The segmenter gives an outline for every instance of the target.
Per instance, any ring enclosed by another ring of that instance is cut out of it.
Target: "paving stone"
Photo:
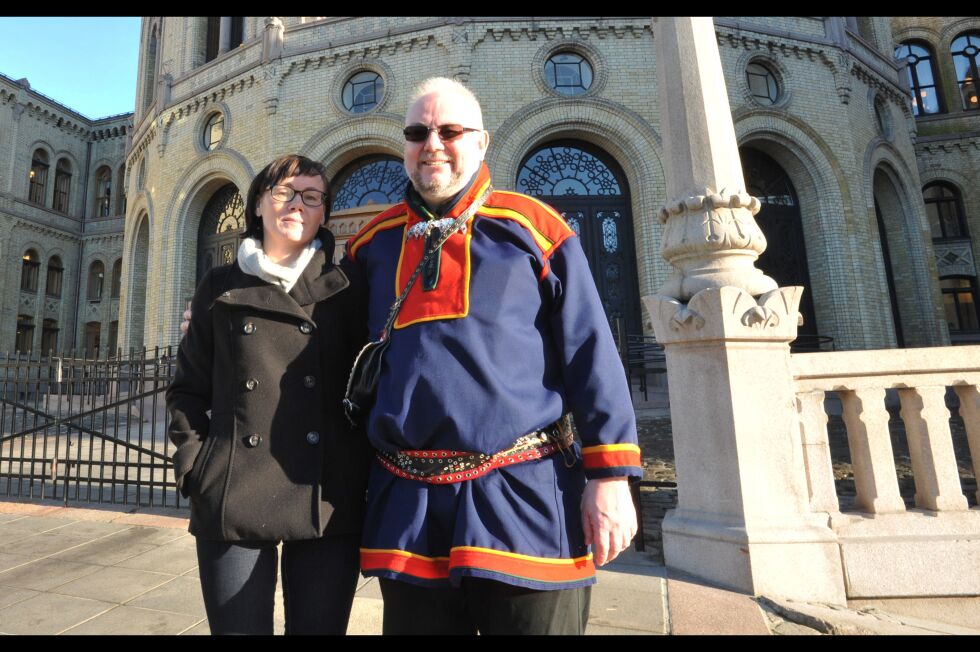
[[[24,518],[24,515],[20,514],[14,514],[0,513],[0,524],[7,523],[19,519]]]
[[[770,634],[765,618],[761,609],[751,596],[701,584],[691,579],[675,579],[672,574],[667,583],[667,589],[671,634],[734,634],[763,635]]]
[[[180,634],[184,635],[210,635],[210,629],[206,618]]]
[[[53,589],[51,591],[61,594],[82,597],[116,603],[122,603],[165,583],[173,579],[170,575],[117,567],[105,567],[96,572]]]
[[[197,566],[197,559],[196,550],[194,546],[178,539],[115,564],[122,567],[166,573],[177,575],[184,573]]]
[[[367,598],[382,599],[380,584],[376,577],[369,577],[363,582],[359,582],[356,594],[358,597]]]
[[[134,526],[131,525],[107,522],[79,520],[59,529],[57,532],[72,536],[102,537],[127,530]]]
[[[6,586],[0,586],[0,609],[28,599],[39,594],[39,592],[34,590],[18,588]]]
[[[82,598],[45,593],[41,593],[33,597],[0,610],[0,632],[7,634],[56,634],[85,621],[113,607],[113,604]]]
[[[102,567],[96,565],[79,563],[53,559],[37,560],[0,573],[0,585],[32,589],[43,591],[56,587],[97,571]]]
[[[347,631],[347,635],[378,635],[382,634],[383,603],[380,599],[361,597],[359,595],[354,598],[352,612]]]
[[[154,549],[158,547],[155,543],[137,543],[125,537],[125,533],[98,539],[71,549],[52,555],[52,558],[106,566],[110,566]]]
[[[0,572],[16,567],[29,562],[32,560],[30,557],[22,555],[11,554],[4,552],[0,552]]]
[[[82,545],[90,541],[89,537],[81,537],[52,533],[41,533],[27,537],[3,546],[3,551],[36,559],[49,556]]]
[[[128,606],[118,606],[111,610],[63,632],[72,635],[96,634],[105,635],[171,635],[181,633],[194,625],[199,620],[195,616],[151,610]]]
[[[47,517],[43,516],[30,516],[6,522],[0,523],[0,533],[12,531],[35,533],[40,533],[57,529],[73,523],[73,519]]]
[[[665,600],[666,600],[665,579],[652,575],[619,573],[599,570],[598,583],[593,587],[591,604],[590,623],[602,626],[633,629],[637,633],[650,633],[665,634],[668,630]]]
[[[132,606],[191,615],[204,618],[206,614],[199,579],[187,577],[177,577],[172,580],[127,602],[127,606]]]
[[[631,636],[656,634],[653,632],[643,631],[618,627],[605,626],[596,624],[590,619],[585,632],[586,635],[627,635]]]

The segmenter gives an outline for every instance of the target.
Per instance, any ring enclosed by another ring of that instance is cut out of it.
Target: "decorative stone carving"
[[[958,241],[934,242],[933,247],[936,260],[937,270],[940,277],[959,275],[973,276],[977,274],[970,240],[966,239]]]
[[[803,289],[800,285],[772,290],[755,299],[748,292],[736,287],[709,288],[698,292],[686,306],[674,298],[656,295],[644,297],[643,301],[651,318],[657,340],[664,344],[695,339],[711,340],[720,339],[748,339],[764,341],[791,341],[795,339],[798,321],[798,308]]]

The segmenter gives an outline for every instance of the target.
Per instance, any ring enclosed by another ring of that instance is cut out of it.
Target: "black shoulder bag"
[[[382,333],[378,340],[367,343],[358,354],[353,364],[349,377],[343,403],[346,415],[354,428],[363,424],[375,403],[382,365],[382,358],[390,343],[391,329],[403,303],[419,275],[431,256],[440,250],[441,246],[475,214],[494,190],[489,185],[482,195],[453,222],[424,255],[406,285],[405,289],[392,305]]]

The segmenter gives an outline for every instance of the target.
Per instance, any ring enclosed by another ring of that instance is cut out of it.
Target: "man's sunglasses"
[[[403,129],[403,133],[406,141],[416,143],[424,142],[431,131],[436,131],[440,139],[443,143],[454,141],[465,133],[482,131],[481,129],[467,128],[457,124],[448,124],[435,127],[429,127],[421,125],[416,125],[408,126]]]

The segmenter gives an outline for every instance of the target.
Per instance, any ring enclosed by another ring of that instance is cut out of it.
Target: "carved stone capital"
[[[731,286],[739,287],[756,296],[776,289],[777,283],[753,265],[766,246],[766,240],[754,217],[761,207],[759,200],[743,191],[729,192],[705,188],[703,194],[693,194],[667,203],[659,212],[659,220],[665,224],[661,248],[661,253],[674,269],[674,274],[658,293],[684,300],[707,288]]]
[[[740,287],[706,288],[693,296],[687,304],[667,296],[656,295],[644,297],[643,301],[651,318],[657,340],[663,344],[696,341],[719,340],[789,342],[796,338],[799,319],[798,309],[803,290],[801,286],[780,287],[755,298]]]

